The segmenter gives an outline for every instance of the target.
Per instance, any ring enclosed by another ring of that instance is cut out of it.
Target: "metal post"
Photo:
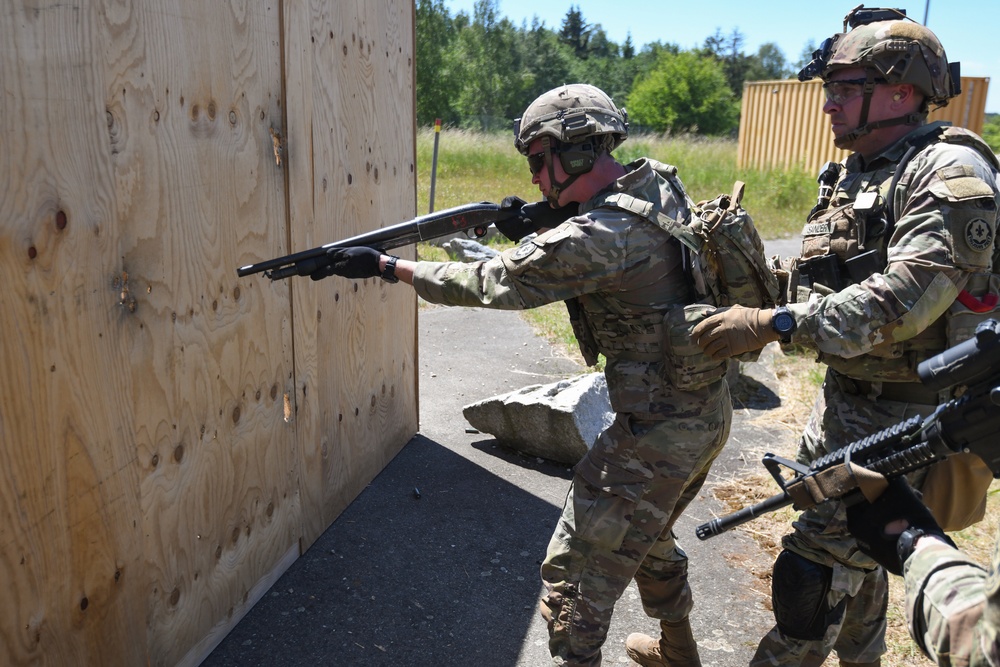
[[[441,127],[441,119],[436,119],[432,162],[430,182],[429,203],[429,213],[433,213],[434,209],[436,174],[438,158],[438,150]]]

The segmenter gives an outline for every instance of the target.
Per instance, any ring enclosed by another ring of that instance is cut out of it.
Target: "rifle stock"
[[[791,505],[798,511],[826,501],[843,498],[860,493],[850,466],[861,466],[891,479],[932,464],[956,453],[969,452],[979,456],[996,477],[1000,477],[1000,444],[997,434],[1000,429],[1000,321],[987,319],[977,327],[975,336],[921,363],[917,369],[922,383],[938,391],[958,386],[967,387],[961,396],[941,405],[927,417],[915,416],[822,457],[807,467],[767,453],[761,461],[783,492],[736,512],[699,525],[696,529],[697,538],[704,540],[746,523],[763,514]],[[796,473],[791,479],[785,479],[780,471],[783,467]]]
[[[293,276],[306,276],[328,264],[327,251],[336,248],[367,246],[381,250],[387,250],[456,233],[464,232],[475,238],[483,238],[491,224],[516,217],[531,217],[530,211],[539,204],[526,204],[520,210],[488,202],[482,202],[459,206],[412,219],[408,221],[320,246],[315,248],[240,267],[237,271],[238,276],[242,277],[261,272],[273,281]]]

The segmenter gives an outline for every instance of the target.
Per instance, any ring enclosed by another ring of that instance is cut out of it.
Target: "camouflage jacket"
[[[907,616],[911,635],[925,653],[939,665],[966,665],[972,667],[1000,667],[1000,539],[998,539],[992,558],[991,570],[987,572],[957,549],[941,544],[922,548],[907,560],[904,567],[906,590]]]
[[[580,208],[580,215],[487,261],[467,264],[420,262],[414,274],[413,286],[421,297],[432,303],[505,309],[525,309],[576,298],[587,328],[607,360],[605,372],[614,411],[644,414],[654,419],[680,414],[696,416],[705,405],[718,403],[723,390],[719,381],[701,390],[681,392],[665,378],[661,343],[664,311],[672,305],[689,303],[694,298],[682,264],[679,242],[655,224],[619,209],[593,207],[610,190],[650,201],[658,201],[664,213],[677,218],[690,215],[682,194],[675,191],[665,179],[653,170],[654,162],[642,158],[626,166],[627,173]]]
[[[950,333],[954,343],[972,332],[947,332],[946,315],[963,289],[977,295],[996,290],[997,280],[991,273],[996,263],[997,210],[1000,203],[1000,180],[996,163],[972,146],[981,139],[967,131],[935,123],[919,127],[867,163],[856,153],[847,159],[828,208],[811,218],[804,229],[803,255],[837,254],[842,260],[874,248],[881,258],[876,270],[840,289],[792,289],[790,306],[798,325],[792,341],[819,349],[820,359],[837,371],[858,379],[917,383],[916,364],[948,346]],[[949,140],[941,139],[918,151],[904,169],[895,192],[889,193],[895,170],[910,145],[933,133],[946,133]],[[886,240],[884,214],[890,206],[896,219],[892,236]]]

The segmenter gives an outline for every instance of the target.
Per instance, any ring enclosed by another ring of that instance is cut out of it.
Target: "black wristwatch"
[[[796,322],[792,314],[788,308],[784,306],[779,306],[773,310],[771,324],[773,329],[779,336],[779,340],[783,343],[790,343],[791,337],[797,326]]]
[[[381,274],[381,279],[389,283],[398,283],[399,279],[395,274],[396,266],[398,259],[398,257],[390,255],[387,261],[384,269]]]
[[[942,540],[954,548],[956,546],[952,539],[945,534],[934,531],[929,533],[920,528],[911,526],[902,532],[899,536],[896,546],[897,554],[900,560],[900,564],[904,564],[912,554],[915,548],[917,540],[925,535],[932,535]]]

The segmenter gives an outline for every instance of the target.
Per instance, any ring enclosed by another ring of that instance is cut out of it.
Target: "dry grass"
[[[808,354],[777,356],[774,370],[779,383],[776,390],[782,398],[781,406],[766,413],[767,425],[782,424],[797,435],[804,427],[826,368],[815,363]],[[759,583],[758,592],[766,606],[770,606],[770,564],[780,551],[782,536],[788,532],[797,513],[789,507],[758,518],[735,529],[751,536],[760,550],[761,558],[751,558],[739,564],[751,563],[751,573]],[[887,616],[887,652],[881,664],[896,667],[924,667],[929,664],[909,636],[905,616],[905,591],[902,578],[890,576],[890,598]],[[759,472],[718,482],[711,489],[716,498],[723,503],[727,512],[733,512],[777,494],[780,490],[762,466]],[[1000,483],[995,483],[988,498],[986,518],[978,524],[953,535],[957,545],[981,563],[989,564],[1000,518]],[[780,456],[794,457],[797,437],[791,437],[773,444],[772,452]],[[839,663],[834,655],[825,662],[823,667],[836,667]],[[764,453],[750,453],[759,459]],[[753,563],[765,563],[763,567]]]

